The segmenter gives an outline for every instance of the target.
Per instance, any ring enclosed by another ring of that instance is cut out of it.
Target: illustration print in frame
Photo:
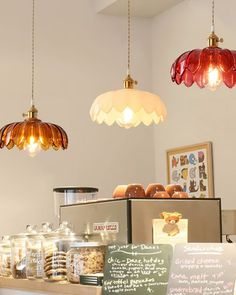
[[[212,148],[212,143],[210,142],[203,143],[187,146],[171,149],[167,150],[167,179],[168,183],[179,184],[182,186],[184,191],[188,193],[190,197],[195,198],[199,198],[214,197],[213,169]]]

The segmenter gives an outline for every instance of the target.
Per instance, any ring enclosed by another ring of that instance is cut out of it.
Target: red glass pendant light
[[[211,33],[208,39],[209,44],[207,48],[201,49],[196,49],[186,52],[179,56],[173,64],[171,70],[171,75],[172,81],[178,84],[184,83],[185,86],[190,87],[195,83],[201,88],[207,87],[212,90],[215,90],[220,84],[224,83],[227,87],[232,88],[236,83],[236,51],[227,49],[223,49],[218,46],[220,42],[224,42],[222,38],[221,39],[215,34],[214,15],[214,0],[212,2],[212,26]]]
[[[68,145],[68,138],[66,133],[63,128],[55,124],[43,122],[37,118],[38,111],[35,106],[34,89],[34,46],[34,23],[35,0],[32,0],[33,5],[32,18],[32,89],[31,106],[27,113],[23,115],[25,119],[24,121],[11,123],[6,125],[0,129],[0,149],[4,148],[11,149],[15,146],[21,150],[26,150],[32,157],[36,155],[39,151],[43,150],[45,151],[52,147],[55,150],[63,149],[67,149]]]

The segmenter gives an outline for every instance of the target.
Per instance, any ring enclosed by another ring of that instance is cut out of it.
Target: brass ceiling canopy
[[[41,150],[45,151],[51,148],[55,150],[63,149],[67,149],[68,145],[68,138],[66,133],[63,128],[55,124],[43,122],[38,118],[38,111],[35,106],[34,89],[34,77],[35,55],[35,34],[34,30],[35,22],[35,0],[32,0],[32,87],[31,106],[27,113],[22,116],[26,119],[21,122],[16,122],[6,125],[0,129],[0,149],[4,148],[11,149],[15,146],[21,150],[27,150],[30,156],[34,156]]]

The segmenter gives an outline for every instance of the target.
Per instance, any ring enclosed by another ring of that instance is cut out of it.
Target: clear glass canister
[[[32,235],[28,235],[27,244],[27,251],[26,258],[27,256],[26,263],[26,275],[28,279],[42,279],[43,277],[43,259],[42,242],[44,238],[43,235],[39,234],[30,234]]]
[[[60,206],[64,205],[68,205],[75,204],[83,202],[88,202],[94,200],[96,200],[98,191],[98,188],[90,187],[61,187],[59,188],[55,188],[53,189],[54,197],[54,202],[55,214],[57,218],[60,218]]]
[[[2,240],[0,243],[0,276],[5,277],[10,277],[11,275],[11,248],[10,237],[8,236],[3,236]]]
[[[42,227],[38,233],[37,232],[31,233],[28,235],[27,246],[27,258],[26,271],[26,275],[28,279],[42,279],[43,277],[43,241],[45,237],[48,233],[52,232],[52,224],[46,222],[42,224]]]
[[[11,245],[11,270],[13,278],[18,279],[26,279],[26,263],[27,243],[27,235],[25,234],[18,234],[10,237]]]
[[[67,278],[69,282],[76,283],[80,283],[80,275],[85,275],[98,273],[102,273],[104,269],[105,257],[105,246],[95,242],[87,242],[83,243],[73,243],[70,250],[67,254]]]
[[[70,248],[72,243],[76,241],[78,242],[82,242],[82,238],[76,235],[70,228],[67,222],[64,222],[60,225],[59,229],[53,232],[46,235],[43,244],[43,248],[44,270],[44,280],[49,281],[63,281],[67,279],[66,258],[67,253]]]

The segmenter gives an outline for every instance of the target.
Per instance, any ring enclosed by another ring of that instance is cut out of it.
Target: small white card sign
[[[167,295],[190,295],[188,294],[197,295],[235,295],[236,265],[236,244],[193,244],[189,244],[182,244],[176,245],[172,262],[168,286]]]

